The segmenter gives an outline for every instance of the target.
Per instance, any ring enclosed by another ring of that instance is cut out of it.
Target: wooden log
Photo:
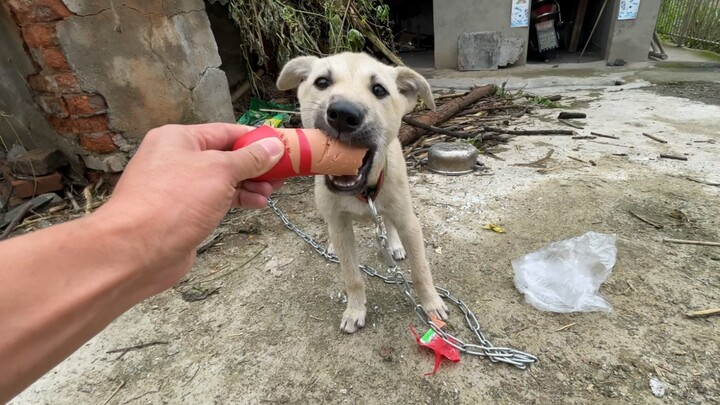
[[[494,95],[496,91],[497,87],[493,84],[475,88],[470,91],[467,96],[455,98],[447,102],[437,110],[429,112],[419,117],[414,120],[423,124],[436,126],[438,124],[446,121],[457,115],[461,111],[484,97],[488,97]],[[399,135],[399,139],[402,145],[405,146],[412,143],[424,133],[425,129],[420,128],[409,125],[403,125],[400,130]]]

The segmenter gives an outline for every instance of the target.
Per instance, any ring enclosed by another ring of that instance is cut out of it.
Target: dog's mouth
[[[338,176],[326,175],[325,177],[326,185],[331,191],[342,194],[358,194],[365,190],[367,183],[367,179],[373,162],[376,149],[371,147],[366,153],[363,159],[357,175],[348,175]]]

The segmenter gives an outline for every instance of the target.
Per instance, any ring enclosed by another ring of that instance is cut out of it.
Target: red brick
[[[58,48],[49,48],[45,49],[41,49],[37,54],[39,58],[38,62],[47,70],[53,72],[69,72],[71,69],[69,64],[63,52]]]
[[[55,149],[37,148],[20,154],[10,159],[9,160],[13,173],[32,176],[44,176],[53,173],[61,167],[67,165],[67,158],[59,151]]]
[[[57,46],[58,44],[56,33],[56,27],[54,23],[36,23],[32,24],[27,24],[22,27],[22,31],[25,42],[30,48],[43,48]]]
[[[99,115],[91,117],[70,118],[50,117],[49,120],[58,133],[65,135],[79,134],[98,133],[108,131],[108,119],[107,115]]]
[[[11,183],[14,188],[15,196],[19,198],[27,198],[50,192],[62,190],[64,187],[62,176],[57,172],[44,176],[36,177],[30,180],[22,179],[13,179]]]
[[[38,103],[46,114],[61,117],[66,117],[69,115],[68,110],[63,99],[53,95],[42,95],[37,97]]]
[[[54,75],[48,77],[55,82],[55,86],[57,90],[62,93],[78,93],[82,91],[82,90],[78,81],[74,74],[70,73],[62,73]]]
[[[105,133],[85,134],[80,135],[79,140],[80,145],[86,150],[96,153],[108,153],[116,150],[116,146],[113,141],[111,132],[106,132]]]
[[[107,108],[104,98],[102,96],[94,94],[73,94],[71,95],[65,95],[64,99],[67,105],[68,111],[70,114],[83,116],[96,115],[105,112]]]
[[[46,22],[60,20],[72,15],[70,11],[65,5],[62,0],[9,0],[9,4],[17,17],[21,24],[41,22]]]
[[[30,88],[38,92],[47,93],[51,93],[57,91],[57,86],[56,81],[44,75],[40,74],[36,74],[28,77],[27,81]]]

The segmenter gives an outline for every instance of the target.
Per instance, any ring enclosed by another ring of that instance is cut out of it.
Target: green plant
[[[359,51],[365,48],[366,42],[365,33],[369,30],[386,44],[390,50],[394,50],[393,36],[390,27],[390,8],[380,0],[230,0],[228,4],[230,17],[238,27],[242,35],[238,44],[248,64],[248,71],[252,72],[258,67],[263,67],[272,71],[282,66],[293,57],[309,55],[321,56],[344,51]],[[255,77],[251,73],[250,78],[255,94],[258,94]]]

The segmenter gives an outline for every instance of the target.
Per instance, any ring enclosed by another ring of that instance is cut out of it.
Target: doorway
[[[386,0],[383,2],[390,7],[391,18],[393,22],[393,32],[398,53],[406,64],[414,68],[434,68],[434,39],[433,0]]]
[[[546,63],[554,64],[595,62],[605,60],[608,49],[610,33],[613,23],[613,19],[616,0],[591,1],[587,0],[533,0],[532,4],[531,13],[529,45],[527,63],[531,64]],[[551,38],[549,31],[554,28],[556,35],[556,42]],[[547,22],[551,17],[553,22]]]

